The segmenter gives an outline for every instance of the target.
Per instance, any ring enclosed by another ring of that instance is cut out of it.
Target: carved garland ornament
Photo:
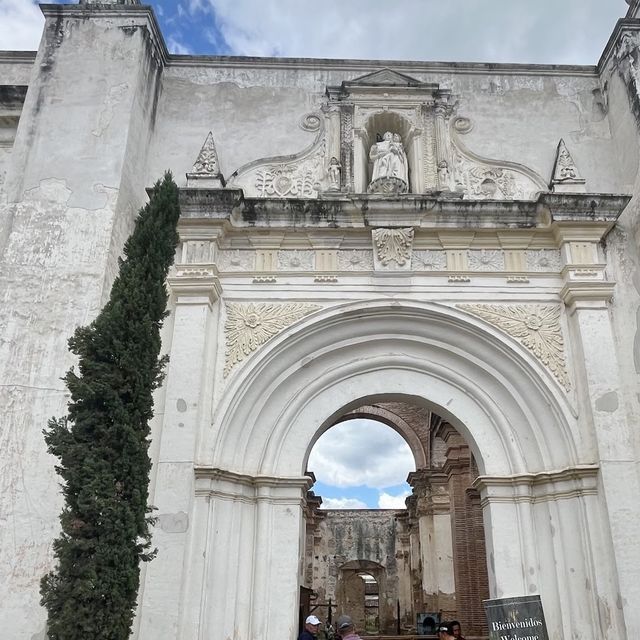
[[[480,317],[495,326],[501,329],[517,340],[537,357],[545,366],[549,368],[558,381],[566,390],[570,390],[570,382],[566,367],[563,339],[560,324],[560,307],[553,305],[507,305],[475,304],[459,304],[459,308]]]
[[[224,373],[225,377],[229,374],[232,368],[282,330],[307,315],[321,309],[318,305],[301,303],[281,304],[257,303],[230,303],[226,304],[227,316],[224,329],[226,341],[226,353]]]

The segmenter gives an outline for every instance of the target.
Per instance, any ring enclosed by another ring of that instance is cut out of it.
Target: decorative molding
[[[447,263],[446,253],[441,250],[414,250],[412,256],[412,269],[416,271],[446,271]]]
[[[565,284],[560,293],[560,297],[568,307],[570,307],[572,312],[579,308],[598,308],[607,309],[607,304],[612,300],[616,283],[609,281],[587,281],[585,282],[573,281]]]
[[[500,250],[490,250],[483,249],[479,250],[469,250],[467,254],[468,264],[469,271],[504,271],[505,265],[505,260],[504,253]]]
[[[260,303],[226,303],[227,316],[224,329],[226,344],[226,352],[224,372],[225,378],[233,367],[281,331],[303,317],[322,308],[318,305],[303,303],[280,304]]]
[[[207,136],[203,145],[193,166],[192,171],[186,174],[187,180],[187,186],[206,186],[210,188],[220,188],[225,186],[225,181],[221,171],[211,130]]]
[[[353,107],[341,110],[340,123],[340,139],[341,159],[343,187],[348,191],[353,191],[353,185],[352,159],[353,151]]]
[[[587,495],[594,495],[598,494],[597,483],[599,467],[595,465],[581,465],[558,470],[535,473],[516,474],[508,476],[477,476],[472,486],[482,493],[482,506],[492,503],[528,502],[532,503],[563,499],[570,499]]]
[[[336,276],[328,275],[319,275],[314,278],[314,282],[319,283],[336,283],[338,282],[338,278]]]
[[[448,282],[453,283],[469,283],[471,280],[469,276],[460,274],[452,274],[454,275],[449,275],[448,280]]]
[[[229,186],[241,187],[247,197],[268,198],[316,198],[327,178],[324,166],[326,141],[323,116],[314,113],[304,115],[299,125],[306,131],[317,132],[316,138],[309,147],[297,154],[264,158],[248,163],[233,173],[229,180]]]
[[[250,272],[255,270],[256,260],[256,256],[255,251],[249,250],[226,250],[219,253],[218,264],[221,271],[231,271]]]
[[[567,372],[563,338],[560,323],[561,307],[556,305],[503,305],[481,304],[458,304],[458,308],[478,316],[484,320],[504,331],[509,335],[517,340],[537,357],[553,374],[561,385],[568,391],[570,387],[569,377]]]
[[[454,190],[462,193],[464,198],[498,200],[534,199],[538,193],[548,191],[547,183],[534,171],[524,165],[508,161],[494,160],[480,156],[468,149],[458,137],[471,131],[473,125],[470,119],[465,117],[458,117],[453,119],[449,128],[451,140],[452,166],[447,168],[453,173],[452,179]]]
[[[375,248],[376,257],[378,261],[383,267],[387,267],[390,263],[395,262],[398,267],[405,267],[410,266],[412,247],[414,232],[414,228],[390,229],[385,228],[372,230],[373,243]]]
[[[562,264],[560,251],[555,249],[544,249],[540,250],[526,250],[526,267],[528,271],[535,272],[560,272],[562,269]]]
[[[299,251],[301,250],[279,250],[277,256],[277,266],[278,270],[287,271],[309,271],[314,269],[314,252],[309,250]]]
[[[550,185],[551,190],[555,192],[586,192],[585,181],[579,173],[574,161],[563,140],[560,139],[557,149],[552,178]]]
[[[374,264],[371,250],[355,250],[349,251],[338,251],[338,269],[341,271],[370,271],[374,269]]]
[[[256,284],[267,284],[276,283],[277,281],[276,277],[272,276],[257,276],[253,278],[252,282]]]
[[[214,265],[189,266],[179,265],[172,268],[167,281],[170,293],[176,305],[200,305],[205,304],[212,307],[222,294],[222,287],[218,275],[218,271]]]

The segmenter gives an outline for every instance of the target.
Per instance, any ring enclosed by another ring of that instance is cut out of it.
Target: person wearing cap
[[[453,635],[453,625],[450,623],[442,622],[438,628],[438,632],[439,640],[454,640]]]
[[[355,628],[352,620],[348,615],[343,615],[338,618],[336,625],[338,633],[341,636],[342,640],[361,640],[360,636],[355,633]]]
[[[305,627],[303,631],[299,634],[298,640],[316,640],[319,629],[321,623],[319,619],[314,615],[309,615],[305,621]]]

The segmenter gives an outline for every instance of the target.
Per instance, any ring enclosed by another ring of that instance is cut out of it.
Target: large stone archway
[[[598,599],[613,603],[615,594],[607,592],[611,572],[605,540],[575,536],[589,521],[598,521],[603,509],[597,490],[597,473],[578,434],[579,423],[551,375],[517,343],[458,310],[443,305],[383,301],[350,304],[328,310],[296,324],[253,357],[234,376],[208,435],[201,441],[193,524],[200,530],[191,553],[193,562],[185,592],[202,634],[212,629],[237,638],[287,637],[294,632],[301,553],[303,495],[310,481],[302,475],[312,445],[322,432],[353,407],[381,398],[405,400],[436,409],[468,440],[477,461],[486,532],[490,590],[493,597],[541,593],[551,635],[572,632],[595,639],[598,626],[588,622],[583,610],[598,611]]]

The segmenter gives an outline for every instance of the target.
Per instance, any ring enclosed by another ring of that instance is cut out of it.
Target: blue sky
[[[358,419],[339,423],[324,433],[314,445],[309,458],[308,467],[316,477],[316,483],[312,490],[323,498],[322,508],[404,508],[404,500],[411,491],[405,481],[409,472],[415,470],[414,459],[407,444],[399,434],[387,426],[375,421]]]
[[[624,0],[454,0],[224,0],[151,0],[151,4],[160,22],[168,47],[172,53],[347,58],[402,59],[452,61],[517,62],[595,65],[618,18],[623,17],[628,7]],[[33,0],[0,0],[0,49],[37,49],[42,27],[42,15]]]

